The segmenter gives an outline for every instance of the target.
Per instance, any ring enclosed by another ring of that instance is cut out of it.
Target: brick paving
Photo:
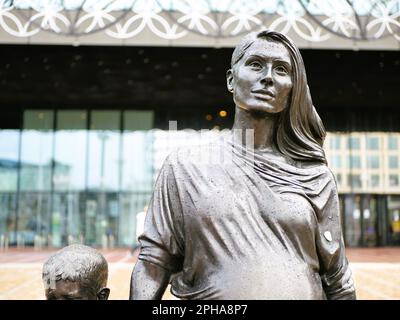
[[[400,247],[395,248],[347,248],[347,254],[353,274],[359,299],[393,299],[400,300]],[[30,249],[10,249],[0,253],[0,300],[9,299],[20,299],[39,300],[44,299],[41,277],[41,269],[43,263],[56,249],[48,249],[37,251]],[[120,299],[124,300],[128,298],[130,277],[136,258],[126,249],[114,249],[110,250],[100,250],[109,263],[109,286],[111,290],[110,299]],[[174,299],[168,289],[163,299]]]

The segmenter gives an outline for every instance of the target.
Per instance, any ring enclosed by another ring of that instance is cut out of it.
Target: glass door
[[[344,233],[345,243],[348,246],[360,246],[361,244],[361,197],[357,195],[346,195],[344,198],[344,221],[345,229]]]
[[[400,196],[388,196],[388,219],[386,227],[387,235],[388,245],[395,246],[400,246]]]
[[[377,200],[376,196],[370,195],[362,195],[362,219],[361,223],[362,229],[362,246],[376,246],[378,243],[378,223],[377,204]]]

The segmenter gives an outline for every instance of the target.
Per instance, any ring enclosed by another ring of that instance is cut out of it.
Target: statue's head
[[[303,60],[297,47],[288,37],[278,32],[267,30],[254,32],[243,37],[232,54],[231,67],[227,72],[227,88],[233,95],[233,99],[237,108],[241,108],[259,117],[272,115],[276,117],[274,132],[274,144],[277,150],[283,154],[295,160],[326,162],[322,147],[325,136],[325,129],[313,105],[307,82],[306,74]]]
[[[236,106],[253,113],[257,113],[261,115],[264,113],[276,114],[284,110],[287,106],[293,85],[293,67],[292,58],[286,46],[282,42],[277,40],[270,36],[254,33],[250,33],[241,40],[239,44],[235,49],[232,56],[231,67],[227,73],[227,86],[229,91],[233,93],[233,98]]]
[[[42,278],[44,283],[46,299],[51,300],[107,300],[110,292],[109,288],[107,288],[108,268],[107,260],[96,250],[90,247],[82,245],[70,245],[60,250],[50,257],[45,263],[43,267]]]

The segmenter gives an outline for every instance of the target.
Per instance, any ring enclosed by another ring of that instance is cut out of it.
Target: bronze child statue
[[[108,265],[103,255],[93,248],[88,246],[75,244],[66,247],[58,251],[47,260],[43,266],[42,277],[44,283],[46,299],[49,300],[107,300],[109,296],[110,290],[107,286],[108,270]]]
[[[351,272],[346,257],[340,222],[339,201],[335,179],[328,167],[323,148],[325,129],[313,105],[307,82],[304,64],[299,50],[287,36],[269,29],[245,36],[234,50],[230,68],[227,72],[227,90],[232,93],[236,111],[231,140],[213,141],[207,148],[194,146],[179,149],[168,156],[160,172],[146,218],[144,232],[140,237],[141,249],[131,280],[130,299],[160,299],[170,282],[172,294],[182,299],[355,299],[356,295]],[[214,155],[232,160],[209,163],[202,161]],[[251,137],[252,143],[239,142],[244,132]]]

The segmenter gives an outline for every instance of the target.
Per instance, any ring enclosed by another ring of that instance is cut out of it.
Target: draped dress
[[[229,141],[217,141],[210,144],[180,148],[169,155],[161,168],[145,220],[144,232],[139,238],[141,249],[138,259],[166,269],[171,275],[171,293],[180,299],[231,299],[235,300],[256,299],[355,299],[355,290],[351,272],[346,256],[340,222],[338,194],[334,176],[325,164],[308,165],[287,161]]]

